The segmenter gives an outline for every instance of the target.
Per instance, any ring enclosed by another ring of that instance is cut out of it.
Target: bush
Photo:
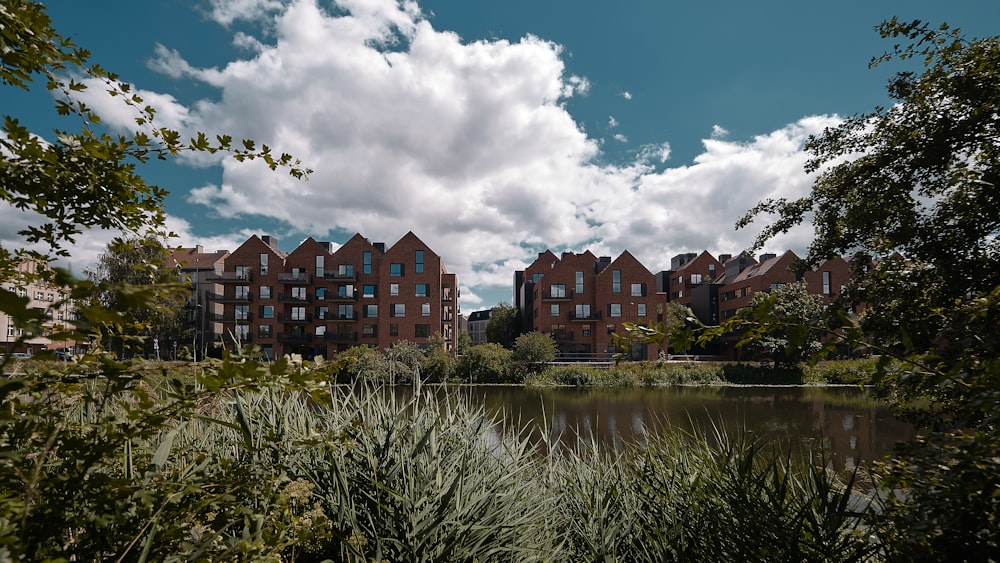
[[[459,362],[458,373],[464,382],[477,383],[512,383],[511,368],[512,353],[498,344],[488,343],[471,347]]]
[[[555,359],[557,351],[556,343],[549,334],[535,331],[518,336],[514,343],[512,358],[518,379],[523,380],[527,375],[541,371],[551,362]]]

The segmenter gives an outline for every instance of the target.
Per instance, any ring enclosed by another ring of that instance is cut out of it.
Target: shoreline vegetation
[[[240,356],[200,363],[124,362],[85,356],[77,362],[38,362],[29,378],[8,378],[27,387],[4,389],[13,412],[27,422],[7,456],[19,455],[22,465],[3,465],[8,474],[19,466],[25,483],[23,505],[6,496],[9,527],[0,527],[0,549],[25,559],[136,560],[427,561],[708,561],[733,560],[876,561],[883,542],[869,519],[883,500],[866,494],[878,481],[867,469],[839,473],[829,470],[820,451],[800,455],[744,434],[731,435],[717,427],[702,433],[676,433],[613,452],[592,445],[560,449],[561,455],[538,456],[538,447],[551,448],[547,438],[531,439],[526,429],[455,397],[445,400],[415,378],[411,398],[380,391],[387,382],[360,382],[353,393],[334,393],[329,364],[283,360],[267,363]]]

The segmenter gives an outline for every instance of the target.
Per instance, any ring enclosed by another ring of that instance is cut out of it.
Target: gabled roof
[[[231,253],[227,250],[221,250],[210,252],[205,252],[202,247],[193,247],[189,248],[181,247],[170,250],[167,262],[167,266],[170,268],[180,267],[187,270],[208,269],[213,269],[216,264],[221,261]]]
[[[765,275],[773,269],[774,267],[790,258],[793,260],[798,260],[798,256],[790,250],[779,256],[775,256],[756,265],[749,266],[733,279],[730,283],[734,283],[748,279],[753,277],[757,277]]]

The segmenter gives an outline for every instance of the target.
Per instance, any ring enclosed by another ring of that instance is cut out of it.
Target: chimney
[[[733,256],[730,254],[720,254],[718,258],[719,263],[724,263],[729,260]]]
[[[773,253],[764,253],[759,256],[758,261],[760,263],[762,263],[768,260],[775,258],[777,255]]]
[[[266,244],[272,248],[277,249],[278,241],[273,237],[269,235],[261,235],[261,240]]]

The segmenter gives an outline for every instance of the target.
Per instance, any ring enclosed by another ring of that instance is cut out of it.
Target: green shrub
[[[539,372],[555,359],[557,351],[556,343],[549,334],[535,331],[518,336],[514,343],[512,358],[518,379],[522,380],[530,374]]]
[[[512,382],[511,360],[512,353],[498,344],[488,343],[471,347],[458,363],[458,373],[464,382],[475,383],[507,383]]]

